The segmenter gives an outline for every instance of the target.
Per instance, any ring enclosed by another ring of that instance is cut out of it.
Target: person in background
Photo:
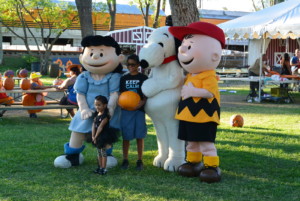
[[[44,99],[45,93],[28,93],[24,95],[22,99],[22,105],[25,106],[41,106],[46,105],[46,101]],[[44,89],[51,88],[54,86],[44,86],[43,82],[38,78],[42,77],[43,76],[39,73],[41,72],[31,72],[30,77],[31,82],[31,86],[30,89],[33,90],[39,90]],[[40,109],[38,110],[28,110],[29,116],[31,118],[37,118],[36,112],[37,113],[43,111]]]
[[[260,58],[257,58],[254,64],[249,67],[248,69],[248,73],[249,77],[252,76],[260,76]],[[250,82],[250,97],[254,98],[258,96],[257,92],[259,91],[259,82]],[[262,74],[263,76],[269,72],[267,65],[264,63],[267,61],[267,57],[264,53],[262,56],[263,65],[262,63]],[[261,91],[261,95],[262,94],[265,92]]]
[[[70,77],[65,80],[62,84],[56,87],[58,89],[68,89],[67,92],[67,96],[64,96],[60,101],[60,105],[77,105],[76,92],[75,92],[73,87],[77,78],[77,77],[81,72],[81,65],[76,64],[72,64],[72,65],[67,66],[67,70],[69,71],[70,75]],[[71,118],[73,118],[75,114],[73,109],[67,109],[68,113],[70,114]]]
[[[281,65],[281,75],[292,75],[291,67],[290,62],[290,57],[288,53],[284,53],[283,57],[280,63]],[[288,84],[284,83],[286,84],[280,84],[280,87],[283,88],[288,88]]]
[[[293,75],[295,75],[299,74],[298,71],[300,64],[300,50],[298,49],[296,49],[295,52],[295,56],[292,57],[290,63],[291,67],[291,71]]]
[[[296,49],[295,52],[295,56],[292,57],[290,62],[292,75],[299,75],[300,59],[300,50],[298,49]],[[293,90],[296,91],[300,91],[300,88],[298,84],[294,83],[292,86]]]
[[[144,138],[146,137],[147,131],[145,116],[145,112],[143,107],[146,102],[146,98],[143,94],[141,88],[142,84],[148,77],[138,71],[139,63],[139,57],[134,54],[128,57],[127,61],[127,65],[129,72],[121,77],[120,84],[120,93],[127,91],[133,91],[139,94],[141,98],[141,100],[139,104],[134,111],[130,111],[122,109],[121,112],[121,130],[123,138],[123,161],[121,167],[123,169],[127,169],[129,165],[128,156],[129,149],[130,145],[130,140],[136,139],[137,143],[138,161],[137,159],[136,168],[138,170],[143,170],[143,163],[142,161],[144,145]]]
[[[98,155],[98,168],[93,172],[102,175],[108,174],[107,173],[106,165],[107,161],[107,155],[106,150],[107,148],[111,148],[112,144],[118,140],[117,131],[118,130],[110,127],[109,126],[109,118],[110,120],[109,112],[107,107],[108,101],[106,97],[100,95],[95,97],[95,99],[94,103],[96,111],[96,115],[93,121],[92,128],[92,143],[97,147]]]

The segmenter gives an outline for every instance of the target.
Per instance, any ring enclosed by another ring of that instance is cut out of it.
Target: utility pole
[[[203,0],[197,0],[197,7],[198,9],[202,9],[203,7]]]

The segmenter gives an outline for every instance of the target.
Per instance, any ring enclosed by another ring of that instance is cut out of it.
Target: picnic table
[[[262,99],[267,100],[275,100],[276,102],[282,99],[287,103],[291,102],[295,102],[292,93],[291,95],[291,90],[279,87],[280,85],[281,84],[287,84],[300,83],[300,77],[298,76],[294,76],[284,77],[287,78],[292,78],[294,79],[286,80],[274,80],[269,77],[263,77],[255,76],[251,76],[249,77],[242,78],[226,77],[220,77],[220,81],[233,81],[252,82],[257,82],[261,81],[262,86],[261,88],[264,86],[270,85],[274,85],[279,86],[276,88],[271,88],[271,95],[269,96],[263,97],[262,96],[260,102]],[[247,100],[249,95],[248,95],[246,99]],[[274,96],[276,97],[271,97]]]
[[[246,69],[216,69],[216,73],[221,77],[244,77],[248,76],[248,70]]]
[[[5,103],[0,104],[0,118],[6,112],[4,111],[13,110],[22,110],[49,109],[60,109],[61,111],[61,117],[65,117],[68,115],[63,115],[63,109],[74,109],[79,107],[76,105],[59,105],[60,100],[61,96],[59,99],[55,98],[50,97],[52,96],[46,95],[45,98],[49,100],[46,101],[47,104],[42,106],[23,106],[21,101],[19,100],[24,94],[31,93],[55,93],[59,92],[63,94],[64,95],[66,91],[67,90],[61,90],[54,88],[47,88],[49,89],[37,90],[24,90],[20,89],[6,90],[0,90],[0,93],[5,93],[13,97],[15,101],[15,103],[11,105],[5,105]]]

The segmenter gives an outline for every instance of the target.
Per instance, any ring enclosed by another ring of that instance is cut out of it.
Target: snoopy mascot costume
[[[162,167],[168,171],[177,171],[178,167],[184,163],[185,154],[184,141],[179,140],[177,137],[179,121],[174,118],[176,109],[180,98],[180,91],[183,83],[184,73],[178,62],[176,54],[176,46],[181,43],[171,35],[167,26],[156,29],[148,39],[148,43],[142,48],[139,55],[140,59],[141,68],[151,68],[151,71],[147,80],[142,84],[142,90],[147,99],[145,110],[152,120],[156,131],[158,147],[158,153],[153,162],[153,166]]]
[[[94,100],[97,95],[102,95],[108,97],[108,107],[111,118],[110,122],[110,126],[116,128],[120,128],[119,123],[120,108],[117,105],[119,86],[121,74],[123,69],[121,63],[124,59],[124,57],[121,53],[121,49],[117,42],[110,36],[103,36],[98,35],[94,36],[88,36],[82,39],[81,45],[84,47],[83,53],[80,55],[79,59],[81,63],[86,70],[79,75],[75,83],[74,88],[76,90],[79,109],[70,124],[69,129],[71,132],[71,136],[69,142],[64,145],[64,149],[65,155],[60,156],[55,159],[54,164],[55,167],[64,168],[68,168],[82,164],[84,159],[82,153],[85,147],[84,142],[87,135],[91,133],[93,118],[93,113],[96,111],[94,105]],[[117,165],[117,161],[111,154],[112,148],[107,149],[107,168],[112,167]]]

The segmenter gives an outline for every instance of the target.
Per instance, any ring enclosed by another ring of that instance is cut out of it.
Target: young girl
[[[98,95],[100,96],[95,97],[94,106],[95,104],[96,112],[97,116],[94,119],[92,129],[92,143],[97,147],[98,155],[98,168],[93,172],[101,175],[105,175],[107,173],[106,166],[107,156],[106,152],[106,148],[110,148],[112,144],[112,143],[116,142],[118,138],[116,129],[112,128],[109,127],[109,120],[110,118],[107,106],[108,102],[107,98],[104,96]]]

